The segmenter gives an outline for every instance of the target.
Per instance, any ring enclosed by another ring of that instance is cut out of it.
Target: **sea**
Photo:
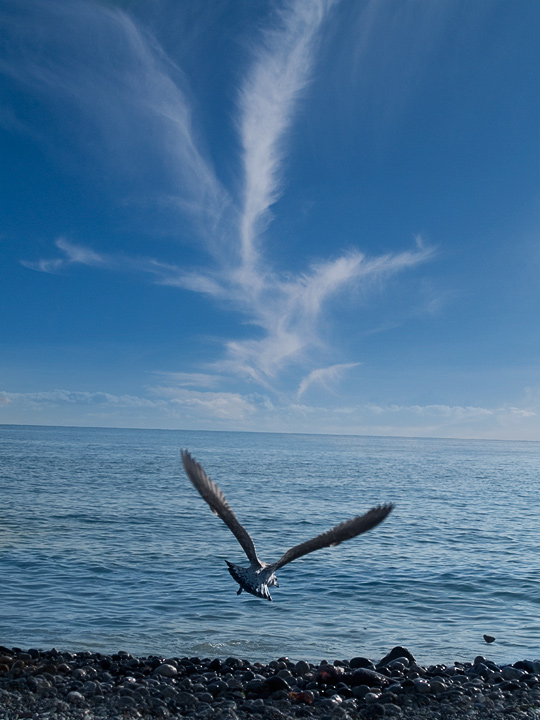
[[[121,650],[140,656],[223,658],[231,656],[264,663],[287,655],[291,660],[331,661],[361,656],[377,661],[394,646],[405,646],[422,665],[472,660],[480,654],[498,663],[540,658],[540,442],[519,442],[232,432],[174,431],[1,425],[0,430],[0,646],[111,653]],[[275,561],[290,547],[380,503],[394,502],[396,508],[380,526],[350,541],[300,558],[278,571],[279,588],[271,588],[273,603],[242,593],[227,571],[226,561],[248,564],[239,544],[221,520],[213,514],[185,476],[180,460],[180,450],[187,447],[222,489],[241,523],[250,531],[262,560]],[[484,641],[484,633],[496,638],[490,645]]]

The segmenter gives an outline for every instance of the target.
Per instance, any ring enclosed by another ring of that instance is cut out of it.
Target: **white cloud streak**
[[[224,420],[242,420],[254,412],[255,408],[248,398],[236,393],[188,390],[180,387],[158,387],[150,388],[154,394],[167,399],[168,403],[182,409],[193,411],[199,416]]]
[[[110,265],[110,261],[106,256],[100,255],[92,250],[83,246],[72,243],[62,237],[56,240],[55,245],[63,252],[64,257],[52,259],[42,259],[35,262],[25,261],[21,261],[24,266],[31,269],[52,274],[56,274],[65,268],[71,265],[81,264],[90,267],[106,267]]]
[[[234,372],[250,377],[265,385],[281,371],[286,364],[303,361],[307,349],[323,345],[318,329],[318,325],[324,304],[337,294],[360,283],[367,283],[383,279],[424,262],[433,252],[429,249],[418,249],[409,252],[366,259],[363,254],[356,251],[331,261],[322,262],[313,266],[310,271],[294,279],[283,280],[273,277],[261,278],[259,291],[252,299],[249,309],[253,323],[265,330],[265,336],[259,340],[234,341],[227,344],[227,357],[222,365]]]
[[[290,126],[296,103],[300,93],[307,84],[313,65],[313,47],[320,25],[333,2],[329,0],[312,0],[292,3],[279,14],[280,27],[265,32],[261,44],[255,52],[255,62],[244,84],[240,98],[240,134],[242,143],[245,184],[241,228],[242,284],[257,286],[260,279],[256,269],[259,255],[255,242],[266,223],[269,208],[278,199],[281,182],[280,172],[284,149],[283,136]]]
[[[312,371],[301,381],[297,394],[298,399],[302,396],[311,385],[315,384],[319,384],[326,388],[331,384],[335,382],[341,378],[345,372],[359,365],[359,363],[343,363],[339,364],[335,364],[331,366],[323,368],[319,368]]]
[[[152,200],[175,204],[207,231],[209,225],[216,227],[229,202],[226,191],[219,182],[208,159],[203,153],[194,126],[187,82],[182,73],[164,53],[155,39],[122,10],[85,0],[33,0],[31,12],[26,12],[20,3],[7,0],[10,8],[0,13],[0,25],[11,38],[0,54],[0,72],[36,94],[60,114],[75,108],[99,131],[104,153],[114,159],[116,172],[127,175],[140,173],[144,164],[159,162],[164,176],[171,176],[175,192]]]
[[[156,375],[161,376],[181,387],[216,387],[223,381],[223,377],[206,373],[194,372],[195,373],[179,372],[157,372]]]

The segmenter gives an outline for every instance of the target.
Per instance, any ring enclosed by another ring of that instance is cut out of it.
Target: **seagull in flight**
[[[231,575],[239,585],[238,596],[243,590],[258,597],[272,601],[268,586],[278,586],[275,572],[285,565],[307,554],[326,547],[335,546],[373,528],[383,521],[393,509],[393,504],[386,504],[375,507],[364,514],[343,522],[315,537],[291,548],[275,563],[266,563],[258,558],[253,540],[247,531],[240,523],[228,503],[222,491],[207,475],[202,467],[187,450],[182,450],[181,455],[184,468],[189,479],[202,497],[208,504],[214,514],[218,515],[231,531],[245,552],[250,563],[250,567],[241,567],[226,560]]]

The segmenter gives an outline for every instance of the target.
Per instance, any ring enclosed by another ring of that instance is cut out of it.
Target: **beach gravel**
[[[371,720],[388,717],[397,720],[513,720],[540,719],[540,660],[526,660],[499,666],[482,655],[469,662],[424,666],[405,648],[395,647],[377,663],[362,657],[314,664],[301,660],[295,662],[283,657],[265,664],[236,658],[216,659],[194,657],[168,658],[159,656],[137,657],[122,651],[112,654],[0,647],[0,720],[75,720],[147,718],[209,720],[283,720],[290,718],[313,718],[323,720]]]

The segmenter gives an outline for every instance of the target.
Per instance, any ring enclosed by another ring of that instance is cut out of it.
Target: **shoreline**
[[[359,656],[348,660],[322,661],[317,664],[280,658],[265,664],[232,657],[225,659],[151,656],[137,657],[123,651],[111,654],[0,647],[0,720],[40,719],[91,720],[95,718],[159,718],[163,720],[187,717],[214,720],[317,718],[324,720],[370,720],[381,717],[418,718],[540,719],[540,660],[524,660],[506,665],[499,665],[479,655],[471,661],[425,666],[404,647],[396,647],[377,662]]]

